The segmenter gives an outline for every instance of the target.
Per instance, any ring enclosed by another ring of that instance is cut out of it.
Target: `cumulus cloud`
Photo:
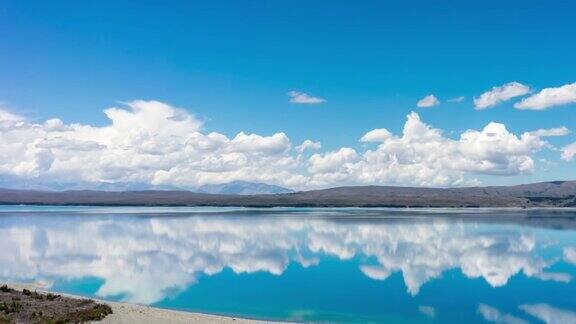
[[[261,153],[272,155],[281,154],[287,151],[290,147],[290,142],[287,136],[283,133],[278,133],[267,137],[254,134],[246,134],[243,132],[238,133],[231,141],[233,144],[233,150],[236,152],[248,153],[252,152]]]
[[[421,99],[417,102],[417,107],[423,108],[432,107],[440,104],[440,101],[432,94],[430,94]]]
[[[347,164],[355,162],[358,157],[358,155],[354,149],[350,148],[342,148],[337,151],[332,152],[324,154],[314,154],[310,159],[310,169],[312,173],[325,172],[334,172],[346,167]]]
[[[513,98],[527,94],[530,92],[530,88],[527,86],[517,82],[511,82],[501,86],[497,86],[486,92],[482,94],[477,98],[474,98],[474,105],[477,110],[481,110],[489,108],[494,106],[502,102]]]
[[[318,150],[321,148],[321,144],[320,142],[316,142],[309,140],[305,140],[302,144],[296,147],[296,150],[300,153],[302,153],[307,150]]]
[[[303,92],[295,91],[290,91],[289,93],[288,91],[289,101],[290,103],[301,104],[320,104],[326,102],[325,98],[315,97],[313,96]]]
[[[441,131],[422,122],[418,114],[412,112],[408,116],[401,136],[396,136],[382,130],[371,131],[362,137],[361,141],[380,141],[380,145],[375,149],[369,149],[362,153],[349,149],[314,155],[310,160],[311,184],[320,185],[349,182],[367,184],[385,183],[392,184],[413,184],[429,186],[446,186],[466,183],[465,174],[514,175],[531,173],[534,169],[534,163],[532,155],[546,146],[547,142],[541,139],[541,135],[527,132],[518,136],[509,132],[503,124],[491,122],[480,131],[468,130],[461,134],[459,139],[455,140],[444,136]]]
[[[557,324],[576,323],[576,313],[572,311],[557,308],[547,304],[526,304],[518,306],[520,309],[533,316],[548,324]]]
[[[202,132],[203,122],[184,110],[156,101],[134,101],[121,108],[108,108],[104,112],[111,122],[103,127],[80,124],[65,125],[60,119],[52,119],[40,124],[32,123],[18,119],[4,113],[0,125],[0,175],[15,175],[29,180],[42,181],[96,183],[109,182],[143,183],[158,186],[167,185],[187,187],[193,187],[207,183],[218,183],[236,180],[246,180],[299,185],[303,177],[290,171],[296,165],[296,159],[290,154],[291,146],[289,138],[282,132],[266,136],[241,132],[232,138],[215,132],[207,134]]]
[[[537,93],[522,100],[514,105],[515,108],[523,110],[543,110],[557,106],[564,105],[572,103],[576,103],[576,82],[571,84],[567,84],[563,86],[555,88],[546,88]]]
[[[0,122],[0,181],[13,184],[24,183],[40,184],[47,188],[58,182],[60,189],[71,183],[76,188],[89,187],[94,184],[139,184],[143,186],[192,188],[209,183],[222,183],[239,180],[271,183],[299,189],[344,185],[379,184],[450,186],[475,183],[474,175],[516,175],[529,173],[534,170],[533,154],[549,146],[543,138],[568,133],[566,128],[539,130],[518,135],[512,134],[503,124],[491,122],[481,130],[467,130],[457,140],[444,136],[442,131],[424,123],[416,112],[408,115],[402,134],[396,135],[382,128],[369,131],[360,138],[360,142],[378,144],[360,149],[345,147],[326,152],[318,152],[308,157],[301,155],[305,150],[321,150],[321,143],[307,140],[295,147],[286,133],[280,133],[265,135],[241,132],[232,137],[216,132],[203,132],[204,123],[189,112],[157,101],[132,101],[121,107],[115,107],[104,110],[110,122],[102,127],[85,124],[66,124],[59,119],[52,119],[39,123],[30,122],[9,113],[3,113]],[[563,158],[568,159],[573,156],[571,145],[563,149]]]

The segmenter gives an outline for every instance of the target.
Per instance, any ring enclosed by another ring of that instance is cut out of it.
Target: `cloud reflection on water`
[[[76,279],[89,276],[101,278],[103,282],[96,295],[103,297],[124,295],[126,301],[148,304],[162,300],[171,292],[181,290],[194,283],[203,275],[214,275],[228,268],[238,274],[262,271],[280,276],[292,262],[305,267],[315,266],[327,255],[343,260],[358,259],[360,271],[371,279],[384,280],[394,273],[401,272],[409,294],[417,295],[423,285],[448,270],[459,269],[469,278],[482,278],[493,287],[504,286],[512,276],[523,272],[528,277],[565,282],[572,280],[568,274],[545,272],[552,262],[536,254],[537,240],[528,232],[481,227],[474,224],[441,220],[426,222],[343,222],[317,218],[271,217],[180,217],[176,218],[98,217],[62,218],[48,221],[31,218],[13,223],[0,221],[0,246],[11,253],[0,254],[0,277],[15,281],[33,280]]]
[[[522,319],[507,313],[503,313],[498,309],[494,307],[484,304],[480,304],[478,307],[478,312],[483,318],[487,322],[501,324],[528,324],[528,322]]]
[[[519,308],[529,314],[535,317],[548,324],[572,324],[576,323],[576,312],[568,310],[558,308],[547,304],[534,304],[530,305],[520,305]]]

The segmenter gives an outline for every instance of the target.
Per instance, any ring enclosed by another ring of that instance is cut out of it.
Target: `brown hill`
[[[118,192],[96,191],[44,191],[0,189],[0,204],[72,205],[150,206],[232,206],[267,207],[287,206],[312,207],[567,207],[576,206],[576,181],[555,181],[512,186],[471,187],[463,188],[433,188],[373,186],[341,187],[292,193],[260,195],[225,195],[194,193],[186,191],[130,191]]]

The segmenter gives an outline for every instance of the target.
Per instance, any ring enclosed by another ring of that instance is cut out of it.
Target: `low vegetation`
[[[113,312],[109,305],[97,303],[92,300],[70,298],[55,294],[49,293],[43,293],[26,289],[20,291],[11,288],[3,284],[0,288],[0,324],[9,323],[26,323],[49,324],[82,323],[101,320]]]

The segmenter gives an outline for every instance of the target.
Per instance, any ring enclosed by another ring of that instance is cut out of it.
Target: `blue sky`
[[[483,110],[474,109],[473,98],[497,86],[518,82],[531,88],[529,95],[576,82],[575,4],[570,1],[289,1],[142,1],[138,2],[108,1],[3,1],[0,7],[0,97],[3,109],[24,117],[32,124],[56,117],[64,122],[103,126],[111,123],[102,110],[133,100],[154,100],[185,109],[204,122],[203,133],[217,132],[232,138],[239,132],[269,136],[283,131],[294,146],[307,139],[321,142],[322,154],[348,146],[360,152],[365,145],[357,140],[372,129],[385,128],[395,135],[401,134],[408,113],[416,111],[424,123],[443,130],[444,136],[457,139],[466,129],[480,130],[492,121],[504,124],[510,132],[519,136],[524,132],[565,126],[572,131],[576,129],[575,103],[569,103],[542,110],[519,110],[512,106],[524,97],[514,98]],[[474,172],[469,178],[478,178],[482,183],[501,184],[576,177],[574,161],[563,161],[555,149],[542,149],[530,155],[536,165],[530,172],[509,174],[503,177]],[[327,100],[320,104],[295,104],[289,102],[288,91],[298,91]],[[576,141],[574,133],[545,140],[558,149]],[[417,101],[432,93],[440,100],[440,104],[429,108],[416,108]],[[447,102],[447,99],[465,96],[462,102]]]

